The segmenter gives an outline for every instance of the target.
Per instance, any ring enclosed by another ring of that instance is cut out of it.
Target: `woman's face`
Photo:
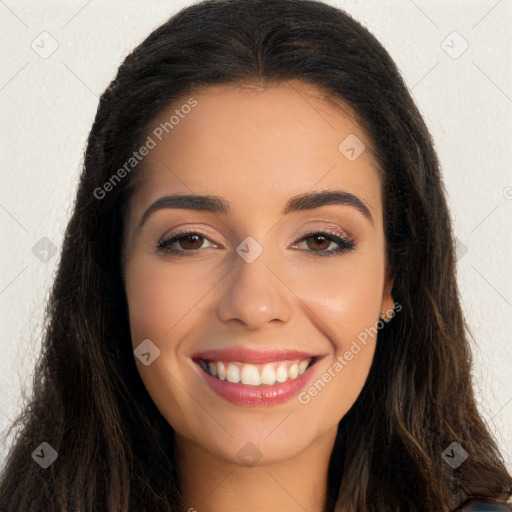
[[[150,128],[143,183],[132,200],[126,239],[126,285],[132,341],[139,373],[156,406],[181,438],[225,460],[244,465],[250,457],[263,465],[291,459],[333,431],[359,395],[367,377],[374,352],[379,314],[392,311],[391,282],[387,281],[381,197],[376,168],[367,137],[356,123],[316,96],[310,85],[296,81],[263,90],[221,86],[210,87],[161,113]],[[209,198],[177,202],[160,198],[191,195]],[[170,241],[166,247],[158,248],[160,242],[171,239],[179,232],[192,233]],[[313,198],[318,191],[340,193]]]

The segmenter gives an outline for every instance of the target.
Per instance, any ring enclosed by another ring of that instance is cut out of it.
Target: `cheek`
[[[202,296],[211,276],[202,276],[197,273],[191,278],[189,269],[181,265],[174,265],[167,262],[156,261],[155,258],[141,257],[132,260],[127,268],[126,291],[129,308],[130,324],[133,342],[140,338],[148,338],[163,339],[168,332],[194,307],[198,307]]]
[[[139,339],[152,338],[157,333],[165,328],[164,324],[163,305],[167,304],[172,307],[169,301],[172,301],[172,295],[166,282],[158,278],[158,274],[140,266],[134,267],[127,272],[126,290],[130,317],[130,325],[132,336],[132,340],[135,345]]]
[[[288,272],[286,283],[294,283],[290,287],[306,306],[303,311],[315,313],[311,318],[333,343],[336,350],[346,350],[352,340],[367,327],[373,326],[378,319],[382,303],[384,280],[384,258],[377,246],[345,254],[338,257],[326,258],[326,263],[320,262],[310,265],[305,273],[303,268]]]
[[[345,256],[341,256],[338,263],[312,265],[309,271],[295,276],[289,275],[288,279],[296,284],[294,290],[306,306],[302,309],[330,343],[329,355],[320,364],[316,378],[299,398],[301,403],[309,405],[310,410],[318,414],[327,414],[338,419],[344,416],[358,397],[366,381],[374,355],[379,315],[381,307],[384,278],[384,259],[377,247]]]
[[[149,339],[159,348],[159,355],[147,366],[136,359],[137,368],[144,385],[156,406],[171,425],[180,430],[194,429],[188,424],[188,415],[186,409],[190,406],[188,393],[180,383],[186,382],[186,370],[179,358],[180,341],[186,334],[189,327],[189,315],[204,293],[205,280],[189,278],[190,274],[183,266],[158,261],[153,257],[143,254],[133,256],[127,267],[125,287],[129,308],[129,316],[132,345],[134,349],[144,340]]]

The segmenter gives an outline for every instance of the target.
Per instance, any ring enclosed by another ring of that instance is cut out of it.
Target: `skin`
[[[314,87],[296,80],[266,89],[215,85],[192,95],[199,103],[145,158],[142,185],[133,198],[126,233],[126,286],[133,348],[148,338],[160,349],[160,355],[147,367],[135,358],[141,378],[156,406],[176,432],[177,455],[183,493],[190,507],[200,512],[245,510],[321,512],[326,493],[327,470],[338,423],[353,404],[365,383],[374,353],[376,337],[369,337],[367,345],[307,404],[300,404],[296,396],[281,404],[264,407],[244,407],[229,402],[207,386],[189,356],[204,349],[243,346],[254,348],[279,347],[308,351],[322,356],[313,368],[312,384],[344,355],[358,335],[392,310],[391,280],[387,277],[381,196],[376,163],[368,147],[369,141],[359,124],[319,96]],[[370,208],[373,224],[354,207],[336,204],[283,215],[279,213],[288,199],[303,192],[344,189],[359,197]],[[140,229],[136,229],[147,206],[166,194],[217,194],[230,202],[229,214],[165,208],[153,212]],[[344,232],[355,244],[355,250],[328,257],[319,256],[313,251],[337,248],[337,244],[302,238],[311,228],[320,233],[330,227]],[[173,247],[190,252],[182,256],[157,253],[156,244],[179,229],[201,230],[207,237],[195,242],[184,239]],[[349,161],[337,148],[349,134],[355,134],[368,148],[354,161]],[[263,247],[263,253],[250,265],[236,253],[237,246],[249,235]],[[252,466],[246,466],[237,453],[249,442],[257,447],[262,457]],[[151,130],[169,118],[188,98],[166,110],[154,121]],[[192,256],[189,248],[198,248]]]

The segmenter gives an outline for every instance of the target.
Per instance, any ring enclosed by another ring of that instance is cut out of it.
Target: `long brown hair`
[[[378,334],[376,352],[366,384],[350,411],[342,418],[329,466],[328,494],[324,511],[447,512],[471,495],[505,497],[512,483],[495,441],[480,416],[475,403],[470,372],[472,361],[457,285],[454,240],[439,164],[430,134],[394,62],[373,35],[342,10],[314,0],[206,0],[183,9],[149,35],[122,63],[114,80],[102,94],[88,141],[73,213],[66,230],[59,266],[46,310],[42,352],[35,371],[32,398],[10,429],[19,429],[3,470],[0,485],[1,511],[185,511],[174,459],[173,431],[152,402],[138,374],[132,350],[121,264],[125,216],[143,161],[105,191],[104,187],[142,144],[152,120],[167,106],[208,85],[245,83],[276,84],[293,78],[312,84],[334,103],[350,105],[372,142],[382,172],[382,188],[387,255],[394,276],[393,299],[404,307]],[[59,453],[56,461],[44,470],[30,456],[45,441]],[[453,469],[441,455],[455,441],[469,454],[461,465]]]

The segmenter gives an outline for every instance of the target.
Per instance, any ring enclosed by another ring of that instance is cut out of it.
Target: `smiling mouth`
[[[233,361],[217,361],[198,358],[194,360],[205,372],[219,380],[237,384],[241,384],[253,386],[273,385],[291,381],[296,379],[310,369],[317,360],[317,357],[309,357],[304,359],[286,360],[269,362],[262,364],[256,364]]]

